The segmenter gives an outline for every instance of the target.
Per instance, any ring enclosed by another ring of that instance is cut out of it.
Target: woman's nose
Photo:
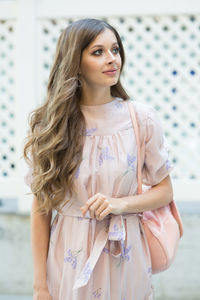
[[[107,57],[108,63],[111,62],[115,61],[116,59],[115,55],[110,51],[108,51],[108,53]]]

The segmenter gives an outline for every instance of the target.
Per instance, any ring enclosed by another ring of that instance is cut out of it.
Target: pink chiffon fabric
[[[70,198],[67,193],[65,199],[70,201],[62,209],[62,213],[57,213],[52,222],[49,248],[47,262],[47,284],[53,300],[91,300],[95,299],[106,300],[149,300],[153,298],[151,263],[148,247],[138,214],[133,213],[117,215],[110,214],[101,221],[90,218],[89,210],[83,219],[80,208],[90,197],[99,192],[105,195],[120,198],[137,193],[137,152],[136,141],[128,106],[129,101],[134,107],[140,131],[141,155],[143,184],[150,186],[157,184],[165,178],[173,168],[168,156],[168,147],[162,129],[161,123],[154,108],[149,105],[130,100],[126,100],[116,97],[113,101],[99,105],[81,105],[81,110],[84,115],[86,122],[85,143],[83,149],[83,158],[74,178],[78,193]],[[25,177],[26,183],[31,187],[31,168]]]

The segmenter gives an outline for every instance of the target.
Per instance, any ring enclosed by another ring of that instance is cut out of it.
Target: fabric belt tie
[[[110,252],[114,257],[125,256],[125,246],[126,232],[124,224],[124,215],[111,215],[109,224],[108,231],[104,226],[98,233],[95,240],[92,251],[82,270],[78,276],[73,287],[73,290],[77,289],[86,285],[89,280],[93,270],[106,244],[107,240],[111,241],[110,246]],[[127,215],[133,215],[132,213]]]

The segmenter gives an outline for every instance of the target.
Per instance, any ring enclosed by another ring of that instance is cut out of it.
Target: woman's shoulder
[[[133,105],[136,116],[137,119],[140,124],[145,124],[149,118],[153,120],[156,116],[156,111],[154,107],[148,104],[140,102],[135,100],[129,99],[129,102]]]

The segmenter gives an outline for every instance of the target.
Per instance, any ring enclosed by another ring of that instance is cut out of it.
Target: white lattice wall
[[[77,7],[75,1],[67,10],[65,1],[56,1],[47,1],[21,0],[19,1],[10,1],[9,8],[5,6],[5,1],[0,1],[0,156],[0,198],[10,195],[7,190],[12,183],[12,195],[16,194],[20,204],[19,208],[25,211],[29,209],[25,202],[23,192],[27,191],[23,181],[23,177],[26,171],[26,165],[19,159],[27,126],[27,113],[34,107],[41,103],[45,96],[47,80],[59,33],[71,22],[82,17],[91,17],[104,18],[118,30],[123,41],[126,54],[126,61],[122,81],[131,97],[135,100],[150,104],[155,107],[162,121],[164,130],[170,147],[170,156],[175,166],[172,176],[174,184],[175,195],[178,200],[199,200],[200,158],[200,130],[199,126],[200,116],[200,61],[199,57],[200,43],[199,37],[200,31],[200,14],[196,13],[197,9],[187,14],[178,10],[164,14],[161,6],[158,14],[158,1],[156,8],[157,14],[153,14],[151,5],[144,6],[145,13],[141,14],[142,8],[129,3],[130,7],[115,8],[113,13],[103,12],[103,7],[94,13],[95,9],[90,6],[89,13],[85,14],[86,7],[90,0],[86,1],[81,13],[77,14]],[[196,6],[200,11],[200,6],[197,1]],[[182,9],[186,2],[182,1]],[[17,59],[15,67],[15,57]],[[102,5],[107,3],[103,1]]]
[[[199,125],[200,117],[200,61],[199,57],[200,43],[199,37],[200,31],[200,16],[194,16],[191,15],[187,16],[136,17],[130,17],[118,19],[109,19],[119,29],[123,37],[125,47],[127,50],[127,65],[125,73],[125,82],[134,98],[140,101],[149,103],[157,109],[161,118],[162,118],[166,136],[171,146],[171,157],[175,165],[173,174],[173,178],[183,180],[187,179],[191,180],[200,179],[200,174],[199,170],[200,162],[200,129]]]
[[[16,158],[16,144],[17,142],[15,137],[16,121],[16,110],[15,112],[16,104],[16,98],[14,85],[16,79],[13,75],[15,55],[14,50],[16,46],[13,40],[14,32],[15,22],[11,20],[0,20],[0,133],[1,131],[0,140],[0,177],[8,178],[16,175],[16,167],[17,163]]]
[[[123,80],[124,85],[127,89],[132,97],[138,101],[149,103],[157,109],[159,115],[162,119],[165,133],[170,144],[171,158],[175,166],[172,176],[174,179],[185,180],[200,180],[200,174],[199,170],[200,162],[200,129],[198,125],[200,120],[200,62],[198,51],[200,48],[200,42],[198,36],[200,33],[200,16],[158,17],[146,17],[118,17],[106,18],[107,21],[113,25],[119,31],[122,38],[126,53],[126,62]],[[38,52],[40,56],[40,79],[38,83],[41,93],[39,98],[43,100],[46,90],[46,85],[53,54],[55,50],[55,44],[60,31],[76,19],[52,19],[39,21],[38,27],[40,40]]]

